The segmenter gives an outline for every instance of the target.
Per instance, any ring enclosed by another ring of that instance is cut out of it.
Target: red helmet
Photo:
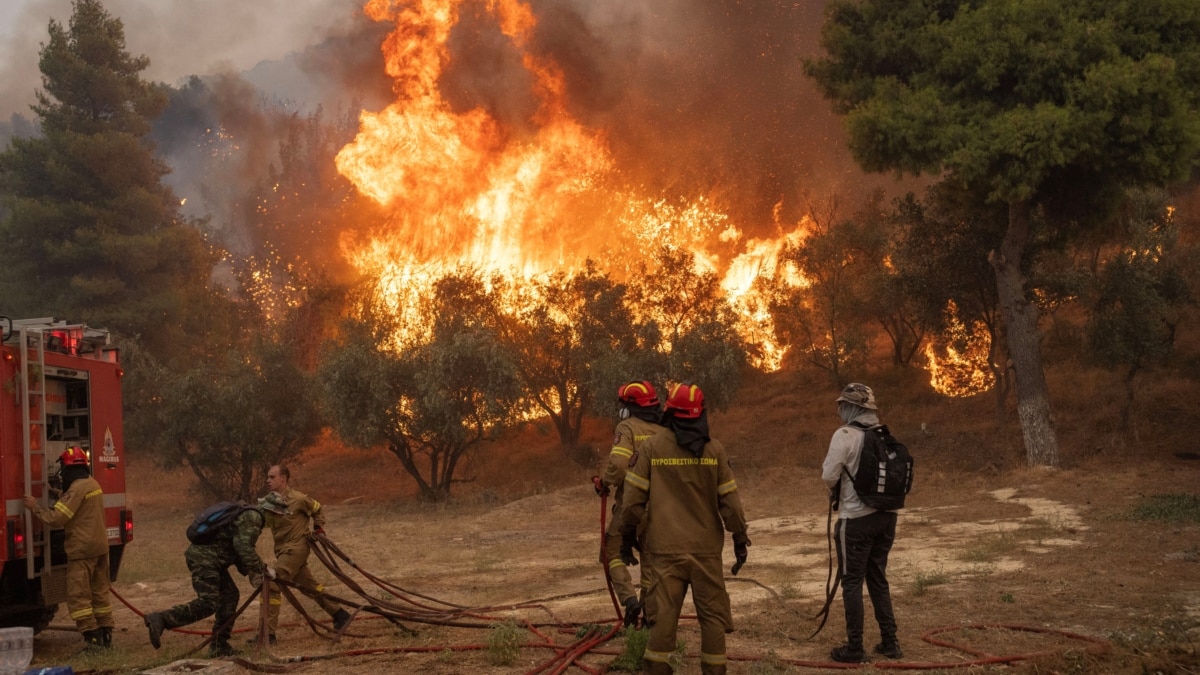
[[[633,381],[618,387],[618,401],[622,403],[631,404],[643,407],[652,407],[658,405],[658,400],[656,391],[653,385],[648,381]]]
[[[59,460],[63,466],[88,466],[88,458],[81,448],[74,446],[70,446],[60,455]]]
[[[704,395],[698,386],[687,382],[675,385],[671,388],[664,407],[677,418],[684,419],[694,419],[699,417],[704,409]]]

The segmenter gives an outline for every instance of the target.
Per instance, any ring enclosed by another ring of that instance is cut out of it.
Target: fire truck
[[[60,455],[70,446],[80,447],[88,456],[93,475],[102,488],[110,558],[110,578],[116,580],[125,546],[132,538],[132,513],[127,506],[125,491],[125,457],[122,421],[121,368],[118,352],[107,331],[48,318],[15,320],[0,315],[0,499],[6,508],[0,527],[0,626],[31,626],[37,632],[47,627],[66,596],[66,560],[63,529],[46,527],[23,506],[23,495],[32,495],[49,508],[55,502]]]

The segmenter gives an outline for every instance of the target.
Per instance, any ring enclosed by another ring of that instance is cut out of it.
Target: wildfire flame
[[[663,244],[692,252],[697,270],[723,275],[722,288],[743,322],[738,331],[756,348],[756,366],[768,371],[779,368],[785,349],[775,345],[765,301],[756,291],[755,278],[780,274],[799,283],[797,271],[780,270],[778,256],[783,247],[803,237],[803,224],[777,240],[745,240],[726,214],[703,197],[677,202],[634,194],[611,187],[614,166],[603,132],[582,125],[569,114],[562,71],[556,64],[527,49],[537,20],[528,4],[519,0],[488,0],[483,7],[520,55],[537,102],[530,131],[515,132],[482,108],[456,112],[440,93],[438,82],[450,59],[448,42],[463,0],[369,0],[363,10],[369,18],[396,24],[383,46],[388,74],[394,78],[397,100],[379,113],[363,111],[357,137],[336,156],[337,169],[390,214],[386,227],[364,240],[343,240],[344,254],[359,270],[380,278],[380,289],[398,313],[414,309],[423,289],[442,274],[464,267],[526,279],[558,270],[576,270],[590,256],[617,278],[628,278],[646,258],[645,252]],[[422,338],[417,327],[412,335],[399,337],[401,343]]]
[[[995,384],[994,374],[988,367],[988,359],[991,343],[989,333],[981,320],[968,327],[959,319],[957,306],[951,299],[945,310],[947,329],[943,336],[947,342],[941,355],[932,343],[926,345],[925,354],[932,387],[941,394],[952,397],[967,397],[990,390]]]

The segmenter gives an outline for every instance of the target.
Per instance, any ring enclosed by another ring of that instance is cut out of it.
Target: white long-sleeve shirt
[[[823,464],[822,477],[827,487],[833,489],[839,485],[839,519],[854,519],[874,513],[876,509],[864,505],[854,489],[852,478],[858,468],[862,450],[865,430],[850,426],[842,426],[835,431],[831,439],[828,452]],[[878,424],[877,419],[869,420],[860,415],[855,421],[866,424]]]

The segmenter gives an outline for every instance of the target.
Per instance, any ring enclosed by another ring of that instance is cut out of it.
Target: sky
[[[361,0],[104,0],[105,9],[124,23],[127,48],[131,54],[148,56],[152,63],[143,75],[148,79],[175,84],[190,74],[206,75],[222,71],[244,71],[264,60],[276,59],[315,43],[339,25],[350,21],[361,6]],[[0,119],[6,119],[16,111],[30,118],[29,106],[35,102],[35,93],[41,82],[37,64],[39,48],[48,38],[48,23],[53,18],[66,26],[71,14],[71,0],[0,0]]]

